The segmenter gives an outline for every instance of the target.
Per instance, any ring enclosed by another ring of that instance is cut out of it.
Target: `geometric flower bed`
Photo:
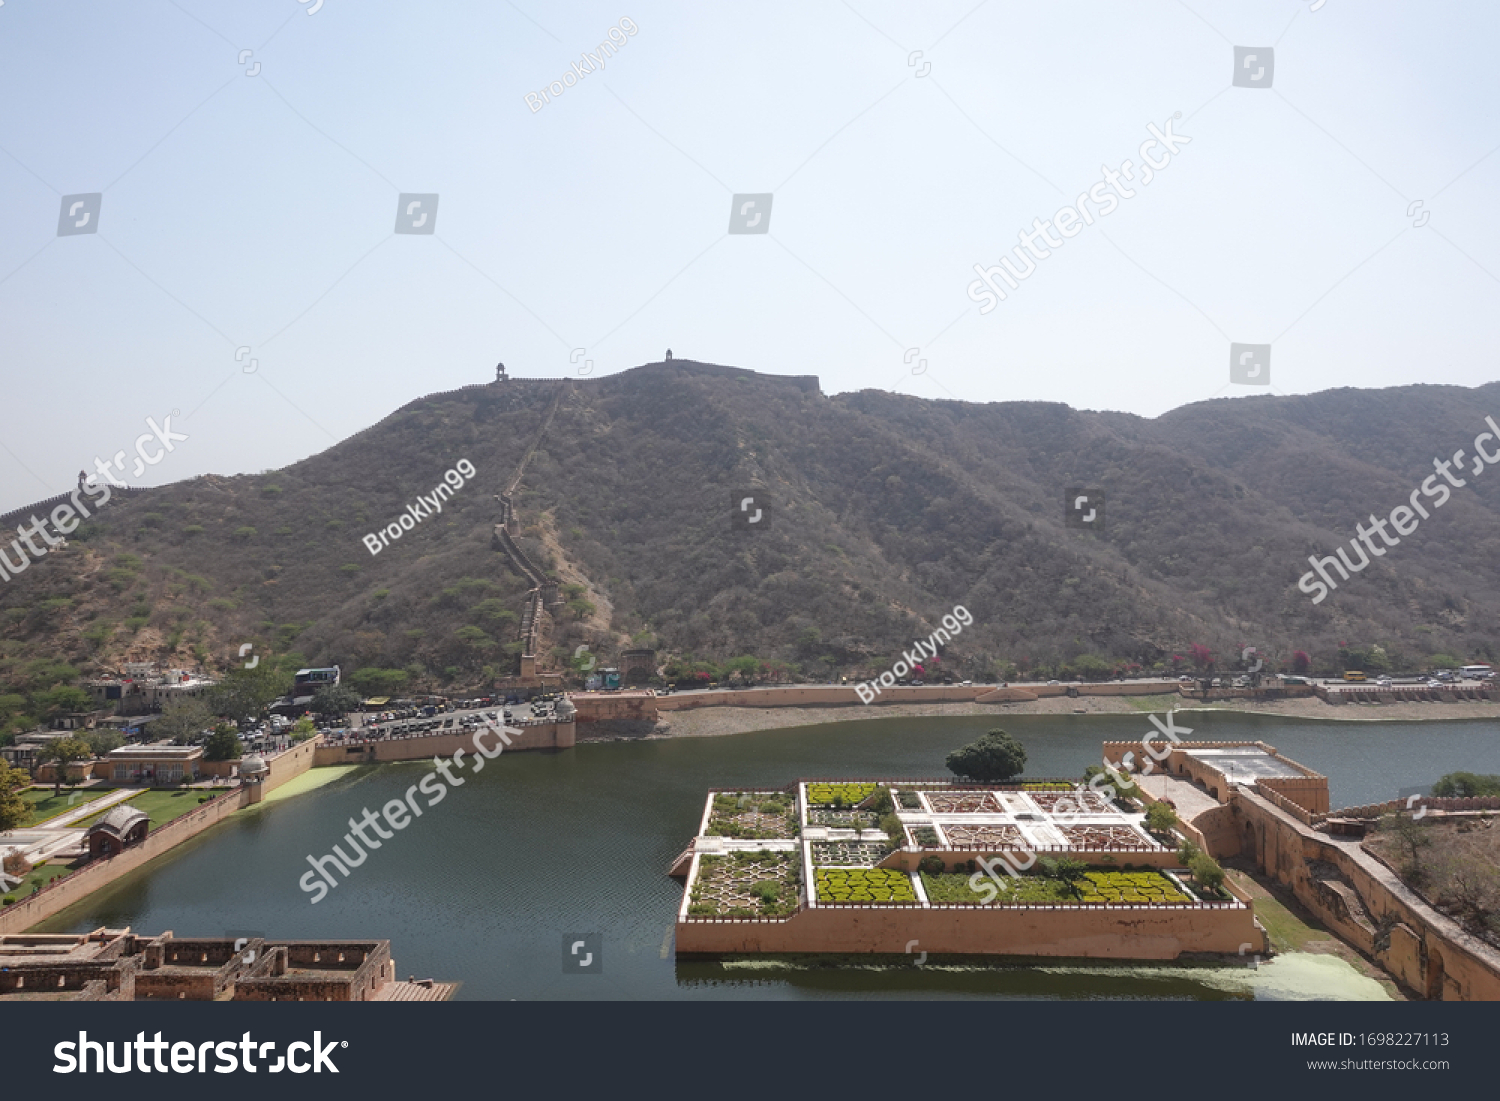
[[[786,793],[733,793],[735,794],[715,794],[707,834],[711,836],[722,836],[747,839],[796,838],[798,834],[793,797]]]
[[[872,867],[892,851],[890,846],[883,842],[868,842],[836,841],[836,842],[812,842],[813,861],[815,865],[854,866]]]
[[[877,821],[877,814],[865,811],[820,809],[808,808],[808,825],[848,828],[873,828]]]
[[[817,901],[825,902],[918,902],[917,896],[907,874],[897,870],[876,868],[860,869],[816,868],[815,872]]]
[[[988,792],[955,792],[951,793],[927,793],[926,798],[933,811],[939,813],[1003,813],[1005,808]]]
[[[1003,865],[996,867],[997,879],[981,874],[980,885],[996,888],[995,903],[1029,903],[1068,904],[1084,903],[1178,904],[1193,901],[1165,876],[1155,871],[1135,872],[1091,871],[1075,882],[1076,893],[1061,879],[1039,874],[1026,874],[1017,878],[1004,873]],[[932,903],[983,904],[990,891],[975,892],[969,885],[967,874],[923,874],[924,889]]]
[[[944,825],[945,832],[951,846],[970,846],[999,848],[1015,845],[1024,841],[1021,831],[1012,825],[959,826],[953,825]]]
[[[852,806],[861,802],[875,792],[876,783],[816,783],[807,785],[807,796],[809,804],[820,805],[831,805],[837,803],[847,806]]]
[[[1143,838],[1129,827],[1118,825],[1088,825],[1084,826],[1058,826],[1070,845],[1083,848],[1099,846],[1139,846],[1143,844]]]
[[[699,873],[695,881],[688,911],[690,916],[738,917],[780,917],[794,912],[799,904],[797,886],[800,880],[800,861],[796,853],[739,852],[726,855],[702,855],[699,860]]]
[[[1167,876],[1155,871],[1118,872],[1108,871],[1090,871],[1077,885],[1085,900],[1093,902],[1106,901],[1173,903],[1184,903],[1192,901]]]
[[[916,848],[935,848],[941,844],[938,834],[934,828],[929,826],[915,826],[908,829],[909,835]]]
[[[1043,810],[1052,813],[1109,813],[1112,809],[1110,803],[1097,793],[1089,790],[1064,792],[1027,792],[1031,799]]]
[[[961,904],[982,904],[985,898],[990,896],[990,891],[976,892],[969,885],[970,873],[953,873],[933,874],[924,871],[920,873],[928,899],[931,903]],[[980,884],[993,883],[988,876],[981,874]],[[996,868],[1002,879],[1007,879],[1002,866]]]

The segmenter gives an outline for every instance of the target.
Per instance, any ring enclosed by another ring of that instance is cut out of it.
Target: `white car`
[[[1388,687],[1392,686],[1392,680],[1388,677],[1380,677],[1376,679],[1375,684],[1382,687]]]

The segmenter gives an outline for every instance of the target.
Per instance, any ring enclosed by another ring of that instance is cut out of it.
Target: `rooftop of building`
[[[125,803],[121,803],[113,807],[101,818],[88,828],[88,832],[102,831],[118,836],[123,836],[142,821],[149,821],[149,815],[142,811]]]
[[[1189,748],[1184,751],[1187,755],[1220,771],[1229,782],[1252,784],[1260,780],[1278,778],[1297,779],[1309,777],[1309,771],[1270,752],[1264,747],[1246,744],[1220,747]]]
[[[122,746],[111,751],[106,755],[108,760],[117,761],[150,760],[184,761],[196,759],[203,755],[203,746],[181,746],[152,744],[142,745]]]

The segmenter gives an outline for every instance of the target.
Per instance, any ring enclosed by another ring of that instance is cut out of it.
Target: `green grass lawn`
[[[91,787],[70,791],[66,790],[60,795],[54,795],[51,788],[27,789],[19,794],[33,807],[31,817],[23,824],[23,828],[39,825],[61,814],[107,794],[115,789],[111,787]]]
[[[150,831],[154,831],[172,820],[198,808],[200,799],[206,795],[214,797],[229,789],[155,789],[146,791],[128,800],[128,804],[146,813],[150,820]],[[106,814],[107,810],[74,824],[86,828],[92,825]]]
[[[22,883],[4,896],[5,901],[14,900],[18,902],[31,895],[36,884],[44,886],[53,880],[70,873],[73,869],[63,864],[48,863],[36,867],[23,879]]]

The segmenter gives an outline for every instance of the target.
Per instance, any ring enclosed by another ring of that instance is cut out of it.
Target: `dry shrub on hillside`
[[[1429,896],[1439,908],[1464,924],[1469,931],[1493,944],[1500,945],[1500,829],[1494,818],[1437,831],[1424,861]]]

